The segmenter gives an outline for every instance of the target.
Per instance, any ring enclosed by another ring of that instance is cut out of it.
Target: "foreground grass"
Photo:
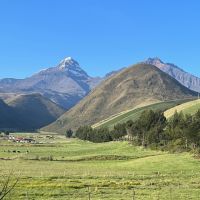
[[[132,199],[135,192],[135,199],[198,199],[200,195],[200,162],[187,153],[181,154],[170,154],[163,152],[148,150],[132,146],[126,142],[114,142],[99,144],[94,144],[73,139],[68,141],[60,136],[52,140],[40,138],[43,144],[34,145],[28,144],[18,144],[1,141],[0,156],[0,174],[8,173],[10,170],[14,170],[15,174],[20,174],[20,181],[11,197],[14,199],[79,199],[88,199],[89,194],[88,189],[89,188],[91,199],[108,199],[110,200],[119,199],[123,200],[128,199]],[[11,153],[11,150],[17,150],[21,153]],[[51,156],[52,160],[45,159]]]

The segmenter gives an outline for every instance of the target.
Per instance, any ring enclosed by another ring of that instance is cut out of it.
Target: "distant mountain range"
[[[75,129],[82,125],[91,125],[110,116],[126,110],[131,109],[137,106],[142,105],[163,101],[190,98],[198,95],[181,84],[176,80],[153,65],[142,63],[127,68],[118,73],[114,74],[106,79],[75,106],[64,114],[57,120],[53,123],[48,126],[43,128],[43,130],[55,132],[64,133],[66,129],[71,128]]]
[[[0,119],[0,129],[5,128],[19,130],[31,130],[40,128],[49,124],[51,124],[43,129],[58,132],[62,132],[68,128],[76,128],[81,125],[91,124],[117,113],[143,104],[147,104],[161,101],[188,98],[198,94],[188,89],[200,92],[200,79],[186,72],[173,64],[165,63],[158,58],[151,58],[136,65],[110,72],[103,77],[92,77],[87,74],[73,58],[67,57],[60,62],[57,66],[45,69],[25,79],[20,79],[6,78],[0,80],[0,109],[1,114]],[[59,117],[58,121],[54,121]]]
[[[0,96],[4,99],[9,98],[18,94],[22,94],[39,93],[53,101],[67,110],[73,106],[90,92],[102,79],[97,77],[90,77],[79,65],[75,60],[69,57],[61,61],[58,66],[46,69],[39,72],[30,77],[23,79],[18,79],[8,78],[0,80]]]
[[[72,58],[71,57],[67,57],[60,62],[57,66],[45,69],[35,74],[30,77],[24,79],[20,79],[6,78],[0,80],[0,98],[6,100],[20,94],[26,94],[39,93],[48,98],[52,101],[61,106],[66,110],[68,110],[78,103],[82,99],[89,94],[91,90],[95,88],[98,85],[104,80],[120,72],[126,68],[124,68],[111,72],[105,75],[105,77],[91,77],[80,67],[79,63]],[[192,90],[200,92],[200,79],[184,71],[173,64],[166,63],[162,62],[159,58],[150,58],[142,63],[154,65],[177,80],[182,84],[188,88]]]
[[[31,94],[27,95],[20,95],[16,96],[7,102],[2,101],[4,100],[0,100],[0,130],[13,130],[18,131],[31,130],[35,130],[40,128],[54,121],[60,116],[64,113],[64,109],[60,108],[58,105],[46,98],[39,94]]]
[[[178,81],[183,85],[192,90],[198,92],[200,92],[200,78],[197,77],[189,73],[184,71],[184,70],[173,64],[169,63],[165,63],[158,58],[149,58],[149,59],[144,62],[144,63],[153,65],[157,67],[161,70],[168,74],[174,78]]]

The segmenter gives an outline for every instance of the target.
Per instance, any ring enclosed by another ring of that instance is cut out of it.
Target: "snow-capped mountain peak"
[[[79,63],[76,61],[71,57],[67,57],[61,61],[58,66],[59,69],[64,70],[62,69],[75,68],[80,68]]]
[[[50,99],[56,103],[67,109],[69,109],[73,106],[91,91],[91,89],[98,85],[101,79],[97,77],[92,77],[87,74],[81,67],[77,61],[70,57],[66,57],[56,66],[45,69],[27,78],[18,80],[16,79],[4,79],[0,80],[0,86],[1,92],[7,93],[8,90],[11,93],[39,93]]]

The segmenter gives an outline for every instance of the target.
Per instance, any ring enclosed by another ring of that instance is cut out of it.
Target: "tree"
[[[192,146],[193,149],[200,146],[200,111],[197,112],[197,113],[193,115],[188,115],[190,114],[185,115],[181,112],[179,113],[175,112],[174,116],[171,118],[167,124],[167,126],[165,132],[168,137],[168,141],[176,148],[180,147],[180,148],[184,147],[184,148],[188,149]]]
[[[19,180],[19,178],[15,178],[12,172],[11,172],[7,175],[3,175],[5,176],[1,177],[0,182],[0,200],[4,200],[8,195],[9,194],[13,191],[17,184]]]
[[[67,130],[65,135],[67,136],[65,137],[71,138],[73,134],[73,131],[70,129]]]
[[[187,132],[186,136],[189,142],[192,143],[193,148],[197,148],[195,147],[200,146],[200,109],[195,115],[189,118],[190,122],[188,120],[187,123]]]
[[[110,134],[113,140],[121,138],[126,135],[127,135],[127,133],[126,124],[119,124],[121,123],[117,124],[113,127],[115,128],[110,132]]]
[[[90,142],[90,138],[91,134],[93,131],[92,127],[88,126],[82,126],[78,128],[76,132],[76,137],[82,140],[89,140]]]
[[[134,121],[134,122],[131,120],[130,120],[126,122],[126,128],[128,136],[131,137],[131,138],[136,144],[141,145],[141,139],[142,131],[141,133],[142,129],[141,131],[139,120]]]
[[[159,143],[164,136],[163,137],[164,130],[166,123],[166,119],[163,113],[164,112],[159,111],[147,110],[145,112],[144,110],[139,118],[139,119],[134,122],[131,121],[127,122],[127,126],[126,124],[129,133],[131,133],[136,142],[140,145],[145,146],[148,144],[155,143]]]
[[[173,116],[169,121],[167,125],[167,129],[166,129],[168,134],[171,140],[172,139],[176,139],[183,138],[185,134],[184,131],[186,127],[186,123],[184,114],[181,112],[179,113],[176,111]]]
[[[9,131],[5,131],[4,134],[7,136],[9,136],[10,132],[9,134]]]
[[[132,136],[132,134],[133,136],[132,129],[134,122],[132,120],[128,120],[126,123],[126,128],[128,136]]]
[[[111,135],[110,134],[110,130],[109,132],[108,128],[103,127],[103,128],[96,129],[92,129],[92,127],[88,126],[82,126],[84,127],[79,127],[77,131],[76,132],[76,137],[82,140],[86,140],[97,143],[106,142],[111,141],[112,139]]]
[[[90,139],[91,139],[92,143],[93,142],[99,143],[112,141],[112,137],[111,137],[109,129],[105,127],[101,127],[103,128],[95,129],[94,129]]]

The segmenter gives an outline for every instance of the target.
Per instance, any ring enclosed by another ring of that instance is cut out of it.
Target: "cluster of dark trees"
[[[155,112],[151,110],[147,110],[142,113],[138,120],[134,121],[134,122],[131,120],[126,122],[127,131],[130,138],[138,145],[147,146],[153,144],[157,144],[166,139],[165,137],[164,129],[166,126],[167,121],[162,111],[155,111]]]
[[[168,141],[169,141],[169,147],[172,148],[180,147],[184,149],[191,150],[199,149],[200,147],[200,110],[194,115],[185,115],[182,113],[177,113],[177,111],[174,115],[169,121],[166,127],[165,133],[166,133]]]
[[[89,126],[85,126],[81,127],[76,131],[76,135],[79,139],[86,140],[94,142],[106,142],[123,138],[129,138],[134,144],[144,146],[144,147],[148,146],[152,148],[156,148],[168,150],[178,150],[176,149],[185,150],[195,149],[200,146],[200,110],[194,115],[184,115],[183,113],[179,113],[175,112],[174,116],[167,121],[162,111],[158,111],[146,110],[141,115],[138,120],[134,121],[130,120],[125,123],[115,125],[113,130],[111,132],[108,128],[102,127],[104,128],[94,129]]]
[[[104,127],[96,129],[91,128],[93,127],[87,126],[79,127],[77,131],[76,132],[76,137],[80,138],[78,139],[86,140],[97,143],[113,141],[123,137],[123,136],[127,135],[126,126],[126,124],[117,124],[111,132],[108,128]]]
[[[175,112],[174,116],[167,120],[166,119],[163,112],[157,111],[147,110],[149,111],[144,111],[141,115],[139,119],[134,122],[129,120],[126,124],[128,134],[132,139],[132,141],[138,145],[147,146],[160,149],[174,151],[181,150],[181,151],[198,149],[196,148],[200,146],[200,110],[194,115],[185,115],[181,112],[179,113]]]

